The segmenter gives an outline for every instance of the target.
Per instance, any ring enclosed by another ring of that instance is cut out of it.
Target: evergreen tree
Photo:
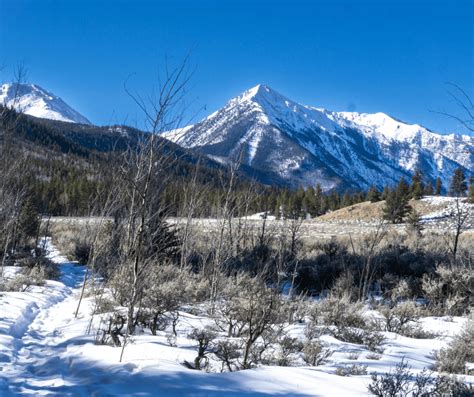
[[[386,199],[385,205],[383,209],[383,218],[393,223],[402,223],[405,217],[409,214],[412,209],[409,204],[410,192],[409,186],[402,177],[396,189],[392,190],[388,195]]]
[[[433,195],[433,185],[431,181],[425,186],[424,193],[424,195],[431,196]]]
[[[410,188],[411,192],[411,197],[416,200],[418,200],[422,198],[424,189],[422,174],[420,169],[416,169],[415,172],[412,177],[412,183]]]
[[[380,198],[380,193],[375,185],[372,185],[369,190],[367,194],[367,200],[368,200],[373,203],[376,202],[380,201],[381,197]]]
[[[420,214],[417,211],[413,210],[408,214],[407,221],[408,230],[413,232],[420,236],[424,228],[422,223]]]
[[[391,193],[391,189],[387,186],[385,186],[383,191],[380,196],[381,200],[386,200],[387,198],[390,194]]]
[[[352,205],[352,199],[350,194],[349,191],[345,191],[344,196],[343,196],[341,205],[342,207],[346,207]]]
[[[468,193],[469,201],[470,203],[474,203],[474,176],[471,175],[469,179],[469,195]]]
[[[40,224],[40,215],[31,198],[28,198],[23,205],[20,214],[18,224],[18,230],[20,237],[23,242],[27,242],[28,239],[33,238],[38,236],[38,232]]]
[[[451,181],[450,190],[451,195],[458,197],[461,197],[465,195],[467,188],[466,178],[462,168],[457,168],[454,173],[453,177]]]
[[[326,211],[323,200],[323,192],[320,184],[318,183],[315,190],[315,203],[317,214],[318,215],[324,214]]]
[[[435,190],[435,195],[440,196],[442,192],[442,182],[440,177],[437,177],[436,181]]]

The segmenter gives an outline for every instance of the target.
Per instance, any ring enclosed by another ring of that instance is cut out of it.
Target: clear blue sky
[[[123,122],[134,124],[142,118],[123,90],[123,83],[131,73],[130,86],[145,95],[156,80],[155,73],[166,54],[178,62],[192,49],[192,65],[195,70],[189,91],[190,113],[205,106],[198,115],[198,119],[221,107],[227,100],[261,81],[298,102],[335,110],[382,111],[409,122],[417,122],[439,132],[464,132],[456,122],[432,113],[430,109],[457,112],[446,93],[445,81],[455,82],[474,95],[474,8],[472,0],[406,0],[246,1],[215,0],[189,1],[96,1],[0,0],[0,64],[5,65],[2,80],[10,79],[15,65],[22,63],[29,69],[29,80],[57,94],[96,124]]]

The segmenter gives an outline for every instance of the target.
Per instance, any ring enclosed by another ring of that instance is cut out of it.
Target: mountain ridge
[[[338,112],[297,103],[263,84],[259,84],[228,101],[223,107],[194,125],[164,133],[164,137],[189,149],[194,149],[226,162],[239,156],[243,163],[254,168],[260,174],[267,174],[270,178],[290,187],[322,185],[327,190],[338,188],[367,188],[373,184],[379,187],[394,183],[401,177],[409,178],[416,168],[421,168],[427,179],[433,182],[439,175],[446,186],[454,169],[460,166],[472,175],[474,146],[472,138],[465,135],[440,135],[418,124],[409,124],[381,112],[376,113]]]
[[[7,83],[2,85],[0,91],[0,104],[12,108],[22,113],[39,118],[75,123],[92,125],[92,123],[85,117],[68,105],[59,97],[36,84]]]

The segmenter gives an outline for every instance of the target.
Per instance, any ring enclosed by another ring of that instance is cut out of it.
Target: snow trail
[[[10,328],[10,335],[14,338],[11,359],[7,358],[0,372],[0,392],[1,396],[32,395],[49,395],[55,391],[60,395],[64,395],[61,390],[67,385],[62,375],[67,368],[59,372],[57,363],[61,352],[67,350],[67,345],[62,343],[61,334],[61,329],[73,319],[73,308],[77,301],[77,293],[84,275],[85,267],[71,262],[57,252],[47,239],[48,257],[59,265],[61,273],[60,281],[48,281],[46,286],[41,293],[46,296],[39,304],[33,301],[28,303],[22,312],[19,318]]]

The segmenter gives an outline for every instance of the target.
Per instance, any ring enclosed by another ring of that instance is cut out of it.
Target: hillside
[[[386,201],[381,201],[373,203],[366,201],[361,203],[355,204],[323,215],[313,220],[314,222],[329,223],[374,223],[383,218],[383,208]],[[420,200],[410,200],[409,204],[422,218],[425,223],[436,222],[443,222],[451,211],[454,210],[455,198],[447,197],[427,196]],[[474,205],[462,202],[462,205],[470,208],[471,216],[471,227],[474,227]]]

